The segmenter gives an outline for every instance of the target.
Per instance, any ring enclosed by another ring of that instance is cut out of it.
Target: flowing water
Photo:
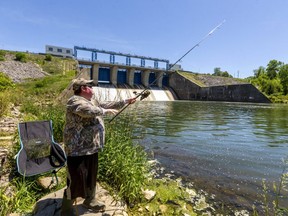
[[[193,182],[195,187],[215,195],[215,200],[228,207],[251,210],[253,204],[260,210],[263,200],[263,190],[262,185],[263,179],[269,190],[269,203],[272,204],[273,195],[272,182],[278,183],[285,166],[282,160],[288,157],[288,105],[239,103],[209,102],[177,101],[143,101],[132,105],[138,114],[137,125],[135,131],[135,141],[144,146],[149,151],[153,151],[155,158],[168,170],[172,170],[186,181]],[[280,200],[282,206],[288,207],[288,202],[287,198]],[[287,195],[287,191],[282,190],[281,193]]]
[[[95,95],[96,99],[99,101],[117,101],[123,99],[134,97],[138,94],[143,92],[144,89],[140,87],[136,89],[134,89],[128,88],[124,86],[121,88],[116,88],[112,85],[106,84],[102,84],[102,85],[94,87],[93,88]],[[172,101],[176,98],[175,97],[169,89],[165,89],[157,87],[153,87],[149,89],[150,95],[144,100],[147,101]]]

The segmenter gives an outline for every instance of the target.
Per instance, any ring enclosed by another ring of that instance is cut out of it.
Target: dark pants
[[[67,187],[64,193],[64,194],[67,198],[68,199],[72,200],[77,198],[78,197],[86,198],[91,196],[91,191],[95,193],[96,189],[96,183],[98,168],[98,153],[92,154],[94,155],[76,156],[75,157],[69,156],[67,158]]]

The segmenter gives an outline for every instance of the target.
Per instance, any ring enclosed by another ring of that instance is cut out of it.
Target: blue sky
[[[201,73],[213,73],[215,67],[220,67],[222,71],[228,71],[232,76],[243,78],[253,75],[253,71],[261,66],[266,67],[269,61],[275,59],[288,64],[288,0],[282,0],[150,0],[51,0],[47,1],[31,0],[0,0],[0,49],[20,51],[45,52],[45,45],[53,45],[73,48],[74,45],[159,58],[169,60],[171,64],[176,61],[210,32],[214,28],[224,20],[224,24],[179,62],[184,70]]]

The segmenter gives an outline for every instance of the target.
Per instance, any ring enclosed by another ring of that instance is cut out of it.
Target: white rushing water
[[[106,85],[104,86],[94,86],[93,89],[95,94],[95,98],[99,101],[116,101],[137,96],[137,94],[141,93],[144,89],[140,89],[122,88],[116,88],[112,85]],[[147,89],[150,91],[150,95],[144,100],[148,101],[174,101],[174,97],[172,93],[168,90],[163,89],[158,87],[154,87],[150,89]]]

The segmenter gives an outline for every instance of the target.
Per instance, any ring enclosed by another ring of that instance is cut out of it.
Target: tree
[[[275,60],[270,60],[270,61],[267,66],[266,71],[268,78],[271,80],[276,78],[278,73],[280,69],[280,66],[284,64],[283,63],[279,61]]]
[[[262,66],[261,65],[258,69],[254,70],[254,75],[256,78],[260,78],[258,77],[262,76],[266,74],[265,68]]]
[[[216,76],[221,76],[222,73],[220,67],[216,67],[215,69],[214,67],[214,73],[211,75]]]
[[[279,73],[280,84],[281,82],[283,89],[283,93],[285,96],[288,92],[288,64],[284,64],[286,65],[282,65],[280,68]]]
[[[211,75],[215,76],[230,77],[232,77],[232,75],[231,75],[226,71],[221,71],[220,67],[216,67],[215,69],[214,67],[214,73]]]

